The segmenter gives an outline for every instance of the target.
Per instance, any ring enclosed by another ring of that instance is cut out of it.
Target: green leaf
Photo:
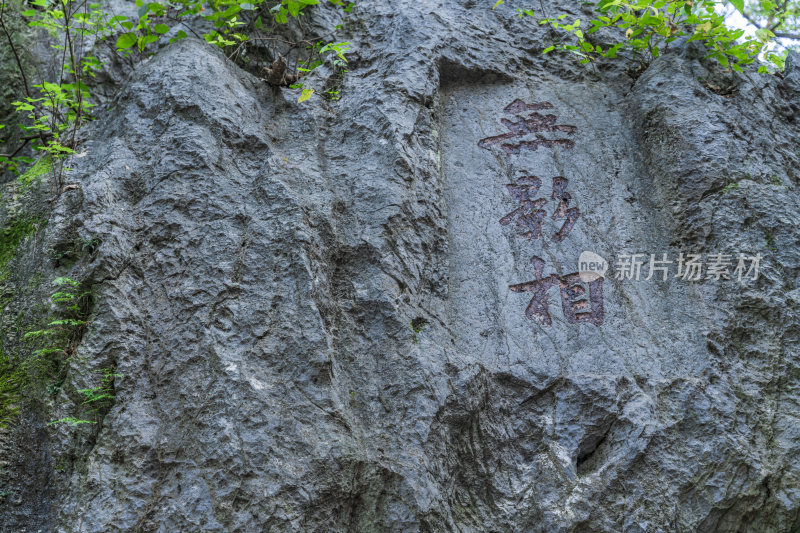
[[[731,4],[733,4],[736,9],[741,13],[744,13],[744,0],[730,0]]]
[[[301,6],[299,2],[296,0],[288,0],[287,7],[288,10],[291,15],[296,18],[299,14]]]
[[[229,7],[224,11],[219,14],[219,18],[227,20],[232,18],[242,10],[239,5],[233,5]]]
[[[55,94],[59,94],[63,91],[61,85],[54,83],[49,82],[45,82],[42,84],[42,88],[49,93]]]
[[[612,7],[620,4],[623,0],[601,0],[597,5],[597,11],[606,11]]]
[[[555,48],[555,46],[549,46],[543,50],[542,54],[546,54],[554,50]]]
[[[302,93],[298,99],[298,103],[301,103],[307,100],[314,94],[314,90],[312,89],[304,89],[303,88]]]
[[[493,10],[501,5],[505,3],[504,0],[497,0],[497,1],[492,8]]]
[[[27,10],[22,12],[21,13],[22,16],[31,17],[36,15],[38,11],[34,10]]]
[[[154,42],[158,40],[158,35],[147,35],[145,36],[140,36],[138,40],[138,48],[140,52],[143,52],[147,45]]]
[[[762,42],[767,42],[776,36],[774,33],[768,29],[764,28],[759,28],[755,33],[756,37]]]
[[[153,32],[160,34],[164,34],[168,33],[170,28],[167,25],[163,24],[156,24],[153,28]]]
[[[132,32],[129,32],[122,35],[117,39],[116,44],[117,49],[127,49],[133,47],[137,42],[137,38],[136,34]]]
[[[76,426],[80,424],[96,424],[96,422],[79,419],[72,417],[68,417],[49,422],[47,425],[50,426],[55,424],[64,423],[70,424],[72,426]]]
[[[784,70],[786,57],[782,55],[772,53],[768,55],[768,60],[782,70]]]

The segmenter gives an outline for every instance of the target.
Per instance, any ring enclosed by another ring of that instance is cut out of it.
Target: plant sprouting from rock
[[[49,296],[56,312],[54,317],[48,322],[45,328],[29,331],[22,338],[33,345],[32,357],[26,360],[26,364],[31,365],[48,358],[55,357],[68,357],[73,356],[85,328],[90,295],[89,291],[83,291],[79,282],[67,277],[59,277],[52,282],[58,288]]]
[[[168,2],[150,2],[136,0],[137,16],[113,15],[100,2],[91,3],[87,0],[26,0],[20,13],[30,27],[44,30],[50,35],[60,63],[55,79],[29,80],[24,58],[25,49],[18,34],[5,22],[14,6],[10,0],[0,0],[0,35],[8,45],[16,65],[23,94],[11,104],[24,117],[19,126],[24,132],[15,145],[0,153],[0,168],[18,172],[20,168],[33,162],[24,148],[31,143],[33,150],[47,153],[53,162],[56,192],[64,191],[63,172],[64,160],[75,153],[78,129],[87,121],[92,119],[91,79],[105,66],[96,57],[81,52],[110,38],[119,54],[130,59],[131,54],[151,54],[161,45],[187,38],[191,34],[223,50],[230,59],[245,67],[257,56],[276,51],[271,48],[281,44],[290,51],[305,48],[310,52],[304,59],[298,54],[291,68],[297,71],[295,80],[322,64],[326,56],[333,56],[334,67],[345,62],[344,52],[349,45],[307,37],[304,20],[310,7],[319,4],[320,0],[247,0],[175,0]],[[276,34],[278,28],[294,21],[302,36],[298,42],[288,41],[286,36]],[[314,91],[301,85],[300,101],[308,99]],[[353,3],[330,0],[348,12],[353,8]],[[0,137],[9,131],[0,123]],[[208,29],[199,33],[194,28],[208,25]],[[13,136],[7,135],[0,143],[5,145]]]
[[[707,0],[600,0],[592,3],[595,16],[587,21],[578,18],[570,20],[565,13],[551,17],[535,9],[521,8],[517,10],[521,17],[531,16],[538,19],[540,24],[551,26],[557,38],[556,42],[545,48],[542,53],[561,51],[576,55],[583,64],[593,63],[602,58],[626,57],[644,68],[679,39],[703,42],[708,49],[708,57],[714,58],[724,67],[741,72],[743,68],[760,58],[764,61],[758,69],[764,74],[773,69],[782,69],[787,51],[777,52],[772,47],[776,38],[800,40],[797,21],[798,3],[786,0],[782,2],[733,0],[722,2]],[[730,6],[758,27],[753,36],[748,36],[744,29],[731,27],[726,22],[726,10]],[[495,7],[506,2],[498,1]]]

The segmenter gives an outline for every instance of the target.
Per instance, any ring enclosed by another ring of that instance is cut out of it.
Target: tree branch
[[[24,84],[26,96],[31,97],[28,81],[19,55],[11,37],[11,34],[5,24],[3,15],[4,1],[0,5],[0,25],[5,35],[15,59],[16,63]]]
[[[774,32],[774,30],[783,23],[783,20],[779,20],[779,21],[767,29],[773,32],[776,38],[783,38],[787,39],[800,40],[800,34],[784,32]],[[746,20],[760,30],[762,27],[759,21],[755,20],[752,16],[746,13],[741,13]],[[786,3],[784,3],[785,8]]]
[[[744,12],[741,12],[742,15],[746,20],[757,28],[761,29],[761,25],[760,22],[751,17],[750,15]]]
[[[21,140],[23,141],[12,154],[0,154],[0,157],[5,157],[3,158],[11,159],[13,158],[26,146],[30,139],[25,139]]]
[[[784,15],[789,2],[789,0],[784,0],[781,6],[777,8],[770,13],[770,17],[768,25],[768,29],[773,32],[782,25],[784,21],[780,14]],[[772,23],[773,15],[777,18],[776,22]]]
[[[27,144],[30,140],[39,139],[43,141],[52,136],[52,133],[47,133],[41,133],[33,135],[26,136],[19,139],[21,143],[13,153],[9,154],[0,154],[0,157],[12,158],[16,156]]]

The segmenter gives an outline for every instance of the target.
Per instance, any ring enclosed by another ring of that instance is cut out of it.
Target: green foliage
[[[27,331],[22,337],[29,345],[31,349],[31,356],[23,363],[32,369],[37,366],[53,367],[52,363],[58,363],[58,359],[72,356],[85,328],[90,296],[90,292],[82,290],[80,283],[68,277],[59,277],[52,282],[58,288],[49,296],[56,311],[55,316],[51,318],[44,328]]]
[[[0,351],[0,428],[8,425],[18,413],[23,395],[39,388],[42,384],[55,377],[64,360],[73,354],[86,323],[88,293],[81,291],[81,284],[70,278],[62,277],[53,281],[56,288],[50,298],[55,311],[43,329],[31,329],[22,335],[22,343],[13,358]],[[117,375],[104,369],[102,381],[98,387],[79,392],[85,396],[87,402],[95,404],[99,407],[109,400],[108,396],[113,390],[113,383],[109,385],[108,380],[112,380]]]
[[[725,194],[735,189],[738,189],[740,186],[738,182],[732,182],[728,184],[721,190],[722,194]]]
[[[765,248],[773,252],[776,248],[776,241],[774,235],[769,230],[765,230]]]
[[[68,277],[60,277],[53,280],[54,289],[50,296],[52,312],[42,328],[19,326],[24,332],[14,357],[10,358],[0,351],[0,428],[7,426],[17,415],[23,401],[37,400],[46,393],[55,397],[61,389],[66,377],[66,361],[75,356],[78,344],[85,329],[88,316],[90,295],[80,282]],[[114,380],[121,375],[113,367],[97,370],[98,378],[91,380],[96,384],[84,389],[79,389],[71,395],[78,412],[71,416],[54,421],[47,425],[66,424],[73,426],[88,424],[99,424],[115,401]]]
[[[47,389],[52,394],[56,393],[63,381],[63,363],[74,354],[86,324],[89,292],[82,290],[80,283],[70,278],[62,277],[53,281],[56,288],[50,297],[54,310],[44,327],[28,329],[21,337],[21,342],[13,358],[0,351],[0,428],[8,425],[19,412],[19,406],[23,398],[32,398],[49,382],[58,381]],[[93,388],[78,391],[84,398],[82,405],[89,406],[91,414],[106,407],[113,399],[113,380],[117,375],[111,370],[103,369],[99,385]],[[59,421],[74,424],[89,422],[70,418]]]
[[[355,4],[352,2],[347,1],[343,0],[329,0],[331,4],[342,7],[344,11],[348,13],[351,12]]]
[[[23,97],[12,102],[17,112],[23,114],[26,119],[18,126],[27,134],[25,139],[33,142],[33,148],[48,154],[54,159],[60,159],[75,152],[69,145],[74,143],[74,132],[89,115],[91,104],[85,78],[95,76],[94,72],[102,67],[101,63],[92,56],[78,56],[77,52],[80,48],[76,40],[91,34],[102,39],[113,30],[113,25],[105,20],[104,13],[99,8],[100,4],[93,4],[90,9],[74,0],[29,0],[31,8],[20,13],[28,22],[28,26],[45,30],[54,38],[63,38],[63,42],[51,46],[63,59],[57,81],[52,82],[45,80],[29,86],[25,83],[26,93]],[[28,159],[15,154],[0,156],[0,161],[14,171]],[[2,24],[8,43],[15,47],[13,38]],[[0,14],[6,3],[0,1]],[[64,142],[69,133],[70,139]]]
[[[0,305],[4,314],[8,312],[8,305],[12,298],[12,294],[9,290],[6,282],[8,274],[8,264],[16,255],[21,244],[40,227],[41,222],[32,216],[22,214],[8,220],[0,232],[0,294]],[[26,382],[26,371],[19,363],[20,357],[11,357],[0,346],[0,428],[6,427],[18,414],[21,400],[21,395]]]
[[[341,97],[339,93],[342,85],[344,76],[348,70],[344,68],[347,63],[345,54],[350,47],[350,43],[345,42],[335,43],[330,43],[323,46],[320,41],[306,48],[311,52],[308,61],[298,61],[298,72],[303,73],[309,72],[323,64],[326,52],[332,59],[332,65],[334,69],[334,74],[333,78],[335,86],[323,91],[325,98],[329,100],[337,100]],[[314,89],[310,89],[305,87],[304,83],[297,83],[290,85],[290,88],[303,90],[298,98],[298,103],[301,103],[309,99],[314,93]]]
[[[421,333],[425,326],[428,325],[428,321],[421,317],[417,317],[412,320],[410,325],[412,332],[412,342],[416,345],[418,342],[418,334]]]
[[[104,407],[108,406],[115,399],[114,384],[114,379],[122,376],[111,369],[106,369],[101,369],[102,378],[99,385],[95,387],[87,389],[81,389],[77,391],[85,397],[82,405],[86,405],[91,406],[93,413]]]
[[[782,69],[789,48],[799,49],[796,43],[800,42],[800,2],[793,0],[782,0],[778,1],[766,0],[739,0],[735,2],[731,0],[741,14],[749,23],[757,28],[756,34],[761,39],[774,41],[775,57],[769,61]],[[762,71],[766,71],[767,65]]]
[[[541,18],[538,23],[548,25],[563,39],[546,48],[543,52],[561,51],[573,54],[585,65],[603,58],[614,58],[629,54],[629,58],[645,66],[662,53],[677,39],[686,37],[689,42],[696,41],[704,43],[709,50],[708,57],[714,58],[724,67],[741,72],[742,68],[762,56],[775,67],[782,68],[785,55],[771,51],[768,44],[777,36],[770,28],[760,28],[754,37],[746,36],[744,30],[726,26],[724,13],[718,8],[722,4],[730,4],[744,14],[744,0],[721,2],[709,0],[600,0],[593,2],[595,17],[585,22],[580,19],[568,21],[565,13],[552,18]],[[776,12],[777,5],[770,2],[761,2],[773,15],[785,18],[785,13]],[[534,9],[517,9],[519,15],[537,17]],[[766,72],[770,69],[763,64],[759,71]],[[601,30],[607,30],[598,36],[592,35]]]
[[[4,271],[9,262],[15,255],[19,246],[26,237],[33,234],[39,226],[41,222],[34,218],[22,215],[11,219],[2,229],[2,233],[0,233],[0,277],[4,277]]]
[[[99,246],[101,242],[99,238],[89,236],[78,239],[77,244],[80,248],[81,252],[93,253]]]
[[[49,422],[48,426],[57,424],[64,423],[68,424],[72,426],[77,426],[83,424],[95,424],[98,422],[80,419],[73,417],[66,417],[61,419]]]
[[[24,377],[18,365],[13,364],[11,360],[4,353],[0,353],[0,428],[5,428],[14,418],[19,412],[20,391],[23,384]]]
[[[103,416],[113,404],[115,400],[114,379],[122,376],[115,372],[114,368],[106,368],[100,370],[101,377],[97,386],[85,389],[80,389],[77,391],[83,398],[81,404],[82,416],[93,417],[95,420],[87,420],[83,418],[67,417],[50,422],[48,425],[52,425],[65,423],[74,426],[85,424],[96,424],[101,420]]]
[[[428,321],[421,317],[417,317],[411,321],[411,327],[412,331],[419,334],[428,323]]]
[[[188,37],[187,30],[194,33],[189,23],[194,19],[204,19],[213,27],[201,35],[205,41],[224,50],[229,58],[247,63],[250,59],[244,53],[248,43],[282,41],[281,37],[268,37],[269,32],[294,20],[299,24],[310,6],[318,4],[320,0],[176,0],[160,2],[136,0],[137,16],[113,15],[105,10],[102,4],[76,0],[27,0],[28,7],[21,14],[29,26],[47,31],[60,44],[52,45],[63,59],[55,80],[28,85],[13,33],[3,21],[7,0],[0,0],[0,28],[17,58],[19,74],[25,82],[25,94],[11,103],[25,119],[20,126],[25,134],[21,146],[9,153],[0,155],[0,166],[15,172],[32,160],[19,153],[29,140],[35,150],[46,152],[52,163],[74,154],[76,131],[86,121],[91,119],[91,97],[87,81],[104,67],[96,57],[82,54],[84,38],[91,36],[97,43],[113,37],[118,52],[125,57],[135,53],[150,54],[162,43],[171,43]],[[309,44],[310,54],[299,70],[308,72],[321,65],[326,55],[332,55],[335,68],[344,65],[348,43],[312,43],[305,40],[289,45]],[[353,3],[340,0],[329,0],[347,12],[353,9]],[[307,100],[315,90],[302,87],[301,101]],[[55,174],[58,191],[63,186],[61,171]]]
[[[69,266],[79,260],[81,256],[91,255],[95,252],[101,243],[100,239],[90,236],[76,238],[70,245],[63,243],[56,248],[51,248],[46,250],[56,266]]]
[[[53,167],[51,156],[45,155],[37,160],[25,173],[18,176],[17,180],[23,188],[26,188],[42,176],[45,175],[51,171]]]
[[[313,89],[309,89],[303,88],[300,96],[298,99],[298,103],[301,103],[309,99],[313,95],[314,91]]]
[[[342,67],[348,63],[344,54],[350,49],[350,43],[344,42],[339,43],[329,43],[320,48],[320,54],[323,54],[327,52],[332,52],[335,54],[335,58],[333,62],[333,67]]]
[[[127,54],[133,49],[143,52],[163,39],[173,42],[187,37],[185,30],[177,30],[173,36],[167,37],[177,24],[188,28],[186,21],[191,18],[201,18],[212,23],[213,29],[201,35],[206,42],[224,49],[237,46],[249,40],[253,31],[263,31],[266,26],[263,18],[268,17],[277,24],[288,24],[291,19],[299,19],[305,15],[304,10],[309,6],[318,4],[320,0],[282,0],[270,7],[271,2],[264,0],[250,0],[246,1],[230,0],[175,0],[171,2],[147,2],[136,0],[138,18],[133,19],[123,16],[117,16],[110,19],[123,33],[117,38],[116,45],[117,49]],[[338,5],[346,5],[333,2]]]

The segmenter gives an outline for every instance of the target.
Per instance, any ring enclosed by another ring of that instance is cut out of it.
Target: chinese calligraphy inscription
[[[587,323],[600,326],[604,321],[603,277],[585,283],[577,272],[564,275],[551,274],[544,277],[545,261],[535,255],[531,260],[535,276],[534,281],[510,285],[509,289],[514,292],[529,292],[533,294],[525,312],[527,319],[536,320],[546,327],[553,323],[549,311],[549,296],[551,288],[558,287],[564,316],[568,324]],[[574,125],[556,124],[558,118],[552,114],[543,115],[537,111],[553,109],[553,105],[547,102],[529,104],[517,98],[503,110],[516,119],[501,118],[501,122],[509,132],[479,140],[478,146],[487,150],[498,144],[507,157],[520,154],[524,150],[537,151],[540,147],[573,149],[575,143],[570,139],[549,139],[540,134],[544,132],[566,133],[569,137],[578,130]],[[513,222],[523,231],[519,236],[529,240],[543,239],[543,223],[548,215],[546,208],[549,200],[539,197],[542,180],[535,176],[524,176],[506,185],[507,191],[518,206],[499,220],[500,225],[507,226]],[[552,177],[552,192],[549,199],[558,203],[550,216],[553,219],[565,219],[562,227],[549,238],[555,242],[561,242],[568,237],[580,216],[580,209],[569,206],[573,198],[567,189],[569,180],[563,176]]]
[[[512,198],[520,204],[516,209],[504,216],[499,221],[501,225],[508,225],[515,219],[518,226],[526,230],[520,235],[527,239],[538,239],[542,237],[542,224],[548,214],[543,208],[547,202],[544,198],[536,198],[542,183],[538,177],[532,176],[520,177],[517,183],[507,184],[506,187]],[[553,191],[550,200],[558,200],[558,205],[552,215],[552,219],[566,218],[562,228],[551,237],[554,242],[562,242],[569,234],[580,215],[578,208],[568,208],[571,198],[570,193],[566,191],[568,180],[562,177],[554,177],[553,182]]]
[[[574,141],[567,139],[548,139],[538,134],[542,132],[562,132],[572,136],[577,130],[576,126],[556,124],[557,116],[552,114],[543,115],[535,111],[546,109],[552,109],[553,105],[547,102],[528,104],[518,98],[504,109],[506,113],[515,116],[516,120],[510,120],[503,117],[500,121],[509,131],[503,134],[482,139],[477,143],[480,148],[489,148],[498,143],[507,156],[519,154],[523,150],[537,151],[539,147],[550,148],[558,146],[569,149],[574,148]],[[521,140],[516,144],[505,142],[522,138],[532,134],[536,137],[532,140]],[[526,117],[522,114],[528,111],[534,111]]]
[[[587,283],[588,293],[578,273],[573,273],[562,276],[554,274],[543,277],[545,263],[543,259],[535,256],[531,260],[534,266],[535,281],[512,285],[508,288],[514,292],[532,292],[533,296],[525,311],[526,318],[535,319],[547,327],[553,323],[549,313],[549,289],[554,286],[558,286],[564,316],[569,324],[584,322],[600,326],[604,322],[603,277]]]

